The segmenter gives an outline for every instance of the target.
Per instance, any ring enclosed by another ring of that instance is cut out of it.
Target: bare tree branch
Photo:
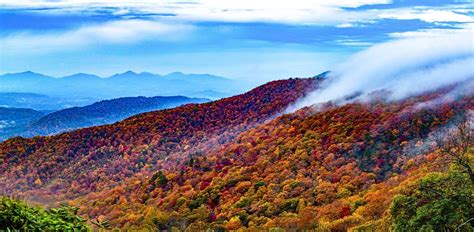
[[[438,148],[441,152],[444,155],[452,162],[458,165],[463,171],[469,175],[472,184],[474,184],[474,163],[473,156],[471,151],[474,146],[474,130],[472,126],[472,115],[466,115],[454,126],[446,129],[439,132],[434,135],[435,140]]]

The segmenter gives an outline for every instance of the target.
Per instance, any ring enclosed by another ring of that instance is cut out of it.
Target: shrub
[[[40,207],[29,206],[24,202],[6,197],[0,197],[0,230],[10,230],[33,231],[90,231],[90,229],[86,223],[86,220],[76,215],[78,209],[74,207],[63,206],[58,208],[45,209]]]

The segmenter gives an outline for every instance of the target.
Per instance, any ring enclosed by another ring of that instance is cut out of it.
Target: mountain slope
[[[31,120],[35,118],[41,117],[45,113],[31,109],[23,108],[12,108],[0,107],[0,120]]]
[[[45,113],[31,109],[15,108],[10,108],[0,107],[0,141],[1,141],[9,137],[13,134],[18,133],[26,128],[27,125],[45,115]]]
[[[48,114],[33,123],[27,128],[27,132],[22,134],[28,136],[53,134],[74,129],[100,125],[110,124],[140,113],[171,108],[184,104],[195,103],[202,103],[208,101],[208,99],[196,98],[189,98],[180,96],[164,97],[159,96],[150,98],[144,97],[132,97],[101,101],[84,107],[75,107],[62,110]]]
[[[4,142],[0,144],[0,156],[4,161],[0,168],[0,172],[5,174],[0,177],[0,188],[9,193],[38,189],[34,182],[40,179],[44,190],[48,184],[58,195],[69,192],[68,188],[57,187],[70,185],[74,181],[91,183],[85,173],[105,172],[109,173],[107,177],[100,179],[93,188],[102,188],[151,166],[130,164],[137,159],[149,160],[150,164],[164,158],[167,154],[180,152],[218,135],[223,137],[232,136],[239,131],[259,123],[283,111],[287,105],[304,95],[309,90],[314,88],[318,80],[312,79],[293,79],[282,81],[274,81],[244,94],[214,102],[197,105],[192,104],[172,109],[142,114],[111,125],[83,129],[50,137],[36,137],[32,139],[15,138]],[[136,150],[146,149],[137,157],[124,159],[123,153]],[[25,168],[31,165],[42,168],[28,171],[28,177],[19,178],[18,174]],[[84,194],[91,191],[86,187],[83,192],[73,194]],[[116,159],[122,159],[125,163],[117,163]],[[127,169],[123,165],[130,165]],[[12,180],[19,181],[14,184]]]
[[[289,230],[312,229],[324,225],[326,230],[341,231],[368,223],[381,223],[393,197],[413,181],[424,177],[429,170],[442,170],[429,162],[438,159],[427,139],[439,129],[449,125],[462,115],[474,110],[474,95],[463,93],[454,101],[439,101],[452,93],[450,88],[395,102],[377,100],[370,102],[356,102],[340,106],[328,104],[312,108],[304,108],[292,114],[280,115],[288,105],[318,86],[322,79],[291,79],[268,83],[245,94],[208,103],[188,105],[173,109],[142,114],[111,125],[84,129],[55,136],[29,139],[15,138],[0,144],[0,174],[0,188],[7,194],[26,196],[35,201],[52,202],[67,200],[80,206],[80,214],[93,219],[108,220],[113,226],[133,230],[141,228],[168,230],[173,228],[197,231],[208,228],[233,230],[245,227],[263,230],[279,227]]]
[[[330,222],[333,230],[344,231],[351,227],[382,218],[396,192],[380,196],[366,193],[380,182],[386,184],[385,188],[395,188],[384,181],[400,174],[399,182],[408,179],[407,167],[413,162],[426,166],[432,148],[420,146],[433,131],[449,123],[466,110],[474,110],[474,100],[472,96],[455,102],[447,103],[433,109],[415,110],[418,102],[436,99],[437,94],[391,104],[351,104],[341,107],[330,107],[321,112],[308,108],[294,114],[281,116],[272,121],[243,132],[231,140],[219,146],[198,146],[182,154],[169,154],[166,159],[153,164],[158,169],[143,172],[133,176],[110,190],[91,193],[79,199],[82,214],[92,218],[103,216],[119,227],[131,228],[135,225],[154,225],[161,229],[173,228],[202,230],[208,227],[216,228],[237,229],[243,226],[264,229],[279,227],[289,230],[308,229],[316,225],[307,220],[317,216],[320,220]],[[140,164],[140,159],[132,152],[124,152],[124,156],[135,160],[134,164]],[[102,176],[106,173],[94,173],[94,176]],[[426,172],[415,169],[418,175]],[[130,203],[135,208],[127,208]],[[352,214],[358,209],[358,214]]]

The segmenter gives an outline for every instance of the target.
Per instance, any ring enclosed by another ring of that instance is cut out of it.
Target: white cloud
[[[227,9],[231,10],[248,9],[310,9],[323,6],[334,7],[356,7],[364,5],[377,4],[386,4],[391,3],[391,0],[344,0],[332,1],[310,0],[277,1],[273,0],[261,0],[257,1],[251,0],[242,0],[238,1],[232,0],[191,0],[187,1],[175,0],[166,0],[162,1],[148,0],[131,1],[127,0],[57,0],[53,1],[49,0],[3,0],[1,4],[4,6],[13,7],[75,7],[102,6],[125,7],[131,7],[154,8],[163,7],[167,8],[184,7],[215,9]]]
[[[411,72],[402,78],[398,78],[388,82],[380,88],[392,91],[391,99],[397,100],[409,96],[418,94],[426,90],[432,90],[455,83],[459,81],[463,81],[469,79],[474,79],[474,57],[473,56],[466,58],[462,58],[449,62],[438,64],[432,67]]]
[[[169,0],[165,1],[143,0],[139,1],[111,0],[100,1],[94,0],[57,1],[41,0],[4,0],[0,7],[33,9],[38,8],[45,8],[52,7],[51,11],[64,11],[68,12],[81,11],[92,11],[97,8],[106,7],[116,7],[114,14],[125,14],[131,10],[146,13],[160,13],[176,15],[175,19],[197,21],[219,21],[242,22],[275,22],[293,24],[337,24],[347,22],[362,20],[367,17],[366,12],[351,12],[340,9],[343,7],[356,7],[364,5],[377,4],[388,4],[392,0],[339,0],[335,1],[315,0],[301,0],[285,1],[263,0],[197,0],[184,2],[179,0],[173,1]]]
[[[373,43],[367,42],[351,39],[342,39],[340,40],[336,40],[335,43],[336,41],[339,45],[348,46],[353,46],[366,47],[372,45],[373,45]]]
[[[340,27],[357,26],[356,22],[368,22],[379,19],[417,19],[428,22],[474,22],[473,17],[460,12],[472,10],[472,4],[427,8],[420,7],[414,8],[399,8],[379,10],[347,11],[342,7],[357,7],[365,5],[382,4],[390,4],[393,0],[294,0],[290,1],[260,0],[192,0],[188,1],[174,0],[166,0],[162,1],[148,0],[133,1],[125,0],[54,0],[4,0],[0,5],[0,7],[33,9],[49,7],[54,8],[50,11],[64,11],[68,12],[83,11],[93,11],[98,8],[108,7],[114,15],[122,15],[133,12],[171,14],[176,15],[175,19],[188,21],[216,21],[239,22],[274,22],[292,24],[312,24],[339,25]]]
[[[28,53],[58,51],[65,51],[73,49],[80,49],[88,46],[118,44],[130,44],[148,40],[171,41],[178,40],[184,38],[189,32],[193,30],[192,26],[181,24],[168,24],[157,22],[142,20],[123,20],[119,21],[114,21],[90,26],[86,26],[73,30],[62,32],[52,32],[41,34],[31,34],[27,32],[4,37],[0,39],[0,44],[2,47],[2,52],[6,53],[10,52],[14,54],[19,53]]]
[[[341,7],[356,7],[371,4],[388,4],[392,0],[342,0],[334,1],[312,0],[277,1],[271,0],[241,0],[237,1],[233,0],[197,0],[184,2],[179,0],[177,1],[164,1],[144,0],[140,1],[110,0],[101,1],[93,0],[58,1],[38,0],[26,0],[21,1],[11,0],[7,0],[0,4],[0,7],[33,9],[38,8],[53,8],[49,11],[55,12],[60,11],[66,12],[87,11],[93,11],[98,8],[107,7],[107,10],[112,10],[115,15],[122,15],[132,11],[144,13],[155,13],[176,15],[175,19],[189,21],[215,21],[238,22],[275,22],[293,24],[327,24],[342,23],[365,18],[366,13],[362,12],[350,12],[342,10]]]
[[[339,7],[355,7],[368,4],[383,4],[391,2],[387,0],[357,0],[327,1],[295,0],[297,1],[247,0],[236,1],[228,0],[200,0],[197,4],[186,7],[180,7],[176,8],[175,12],[181,18],[198,21],[203,20],[228,21],[237,22],[250,22],[254,21],[263,22],[280,22],[294,24],[298,23],[309,24],[321,24],[343,22],[356,18],[361,18],[361,12],[350,12],[344,11]]]
[[[417,19],[427,22],[433,23],[434,22],[458,22],[462,23],[469,22],[474,22],[474,18],[470,16],[463,14],[457,13],[451,10],[447,9],[398,9],[395,11],[380,14],[379,17],[382,18],[402,20],[406,20]]]
[[[390,90],[392,99],[398,99],[458,82],[474,78],[474,55],[473,30],[467,30],[462,32],[432,37],[418,37],[394,41],[376,45],[355,55],[346,62],[338,66],[331,74],[325,85],[320,89],[310,94],[288,110],[292,111],[302,107],[334,100],[341,100],[345,97],[358,93],[364,96],[374,91],[381,90]]]
[[[355,27],[359,26],[359,25],[352,23],[342,23],[335,26],[338,28],[348,28]]]
[[[459,24],[456,29],[425,29],[414,31],[402,32],[390,33],[389,36],[393,38],[399,39],[408,38],[433,37],[437,37],[448,36],[452,34],[455,34],[465,32],[466,37],[471,37],[471,39],[474,39],[474,33],[473,35],[474,27],[474,23],[462,23],[464,24]]]

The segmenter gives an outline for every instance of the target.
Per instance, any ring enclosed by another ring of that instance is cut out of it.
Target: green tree
[[[163,173],[162,171],[155,172],[151,179],[150,182],[153,186],[163,187],[167,185],[168,181],[166,177]]]
[[[38,207],[29,206],[24,202],[6,197],[0,197],[0,231],[6,230],[35,231],[90,231],[90,227],[86,224],[86,220],[76,215],[77,213],[77,207],[72,207],[64,206],[57,208],[46,209]]]
[[[474,231],[474,200],[473,202],[474,187],[470,181],[467,174],[458,172],[451,172],[447,174],[439,173],[432,173],[418,182],[418,187],[409,194],[403,195],[398,195],[393,201],[390,209],[393,219],[393,229],[396,231]]]

